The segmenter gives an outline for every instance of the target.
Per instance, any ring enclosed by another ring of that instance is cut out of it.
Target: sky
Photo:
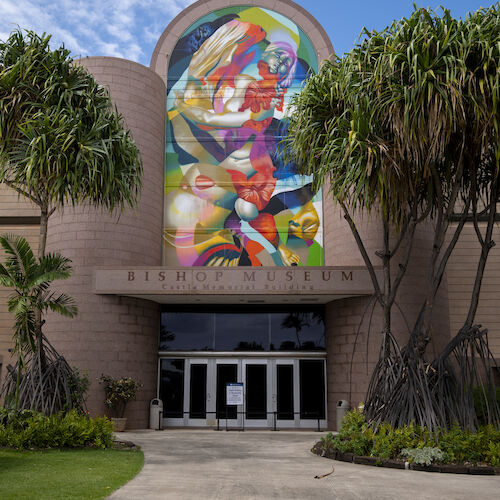
[[[23,0],[0,0],[0,40],[6,40],[10,32],[18,27],[52,35],[52,47],[64,45],[71,50],[73,57],[96,56],[111,56],[129,59],[148,66],[156,43],[162,32],[174,17],[194,1],[190,0]],[[451,10],[453,17],[463,17],[481,7],[488,7],[497,2],[488,0],[311,0],[300,0],[296,2],[310,12],[323,26],[332,41],[335,52],[340,55],[350,50],[364,27],[370,30],[381,30],[393,21],[412,14],[414,1],[420,6],[436,9],[441,5]]]

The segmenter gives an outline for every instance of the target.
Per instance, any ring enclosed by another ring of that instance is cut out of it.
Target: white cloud
[[[52,35],[52,46],[64,45],[71,50],[74,57],[103,55],[126,58],[148,65],[154,47],[161,33],[172,19],[184,8],[195,0],[55,0],[48,2],[41,0],[0,0],[0,39],[5,40],[12,31],[18,27]]]

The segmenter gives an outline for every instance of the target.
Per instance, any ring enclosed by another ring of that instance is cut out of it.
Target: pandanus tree
[[[48,400],[40,398],[40,402],[49,401],[51,407],[43,408],[33,399],[35,395],[28,389],[32,385],[43,386],[41,367],[25,376],[23,374],[27,359],[31,359],[36,351],[35,311],[45,312],[49,310],[72,318],[77,312],[77,308],[72,298],[63,293],[52,292],[50,288],[52,281],[69,278],[71,273],[70,260],[58,254],[48,254],[40,259],[36,258],[25,238],[13,235],[0,236],[0,243],[6,256],[4,264],[0,263],[0,284],[11,290],[7,303],[8,309],[15,317],[13,341],[14,345],[13,351],[17,358],[15,377],[6,378],[5,394],[11,397],[11,404],[16,412],[19,406],[52,412],[71,408],[72,402],[69,388],[64,385],[66,380],[70,379],[73,373],[63,358],[51,360],[51,368],[56,370],[59,375],[52,390],[53,397]]]
[[[107,90],[96,82],[83,66],[73,61],[68,50],[63,47],[52,50],[49,45],[50,37],[29,31],[24,34],[19,30],[12,33],[5,42],[0,42],[0,181],[31,201],[40,208],[40,235],[37,255],[41,260],[45,255],[48,222],[55,209],[83,203],[113,211],[136,205],[141,185],[142,167],[138,150],[128,130],[124,128],[122,117],[113,106]],[[44,338],[42,332],[42,310],[35,309],[34,324],[37,356],[44,365]]]
[[[500,18],[497,4],[486,10],[480,10],[463,20],[454,20],[446,9],[440,16],[428,10],[417,8],[409,18],[397,21],[381,32],[365,32],[362,41],[341,59],[325,62],[318,74],[310,78],[302,92],[293,98],[288,137],[284,141],[285,155],[297,162],[304,173],[312,174],[316,188],[328,182],[331,196],[341,207],[372,279],[375,300],[382,309],[384,321],[379,361],[373,373],[365,405],[366,415],[375,424],[385,420],[394,425],[415,422],[433,428],[458,422],[465,427],[475,427],[475,416],[472,404],[472,385],[481,383],[481,371],[486,372],[492,357],[485,339],[485,331],[473,325],[488,252],[494,244],[492,238],[499,192],[498,171],[500,158],[499,111]],[[428,359],[427,347],[432,335],[432,311],[449,259],[467,221],[474,225],[481,250],[468,314],[461,329],[437,359]],[[409,262],[416,227],[425,222],[433,227],[432,254],[428,265],[425,298],[406,345],[399,345],[392,331],[391,313]],[[369,254],[356,227],[354,216],[357,210],[377,213],[383,225],[383,246],[374,256]],[[374,258],[383,266],[383,279],[376,278]],[[489,419],[498,423],[499,409],[494,404]]]

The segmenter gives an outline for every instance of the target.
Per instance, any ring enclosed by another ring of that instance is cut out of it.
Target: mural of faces
[[[321,192],[314,193],[311,188],[311,178],[298,174],[296,164],[284,164],[278,145],[288,129],[286,117],[290,97],[300,90],[303,82],[311,72],[317,71],[317,60],[313,46],[302,30],[282,15],[266,9],[249,6],[237,6],[219,10],[205,16],[189,28],[179,40],[171,56],[168,71],[167,106],[167,134],[164,217],[164,266],[314,266],[323,264],[323,241]]]

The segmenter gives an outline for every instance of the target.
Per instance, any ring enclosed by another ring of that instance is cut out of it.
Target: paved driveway
[[[148,431],[118,433],[119,439],[129,440],[141,446],[145,456],[145,467],[134,479],[109,497],[114,500],[239,499],[279,499],[400,500],[441,499],[452,500],[478,500],[499,498],[500,476],[468,476],[388,469],[337,462],[313,455],[309,450],[322,434],[314,432],[268,431],[248,431],[176,430]],[[313,478],[331,471],[333,465],[335,469],[333,474],[321,479]]]

